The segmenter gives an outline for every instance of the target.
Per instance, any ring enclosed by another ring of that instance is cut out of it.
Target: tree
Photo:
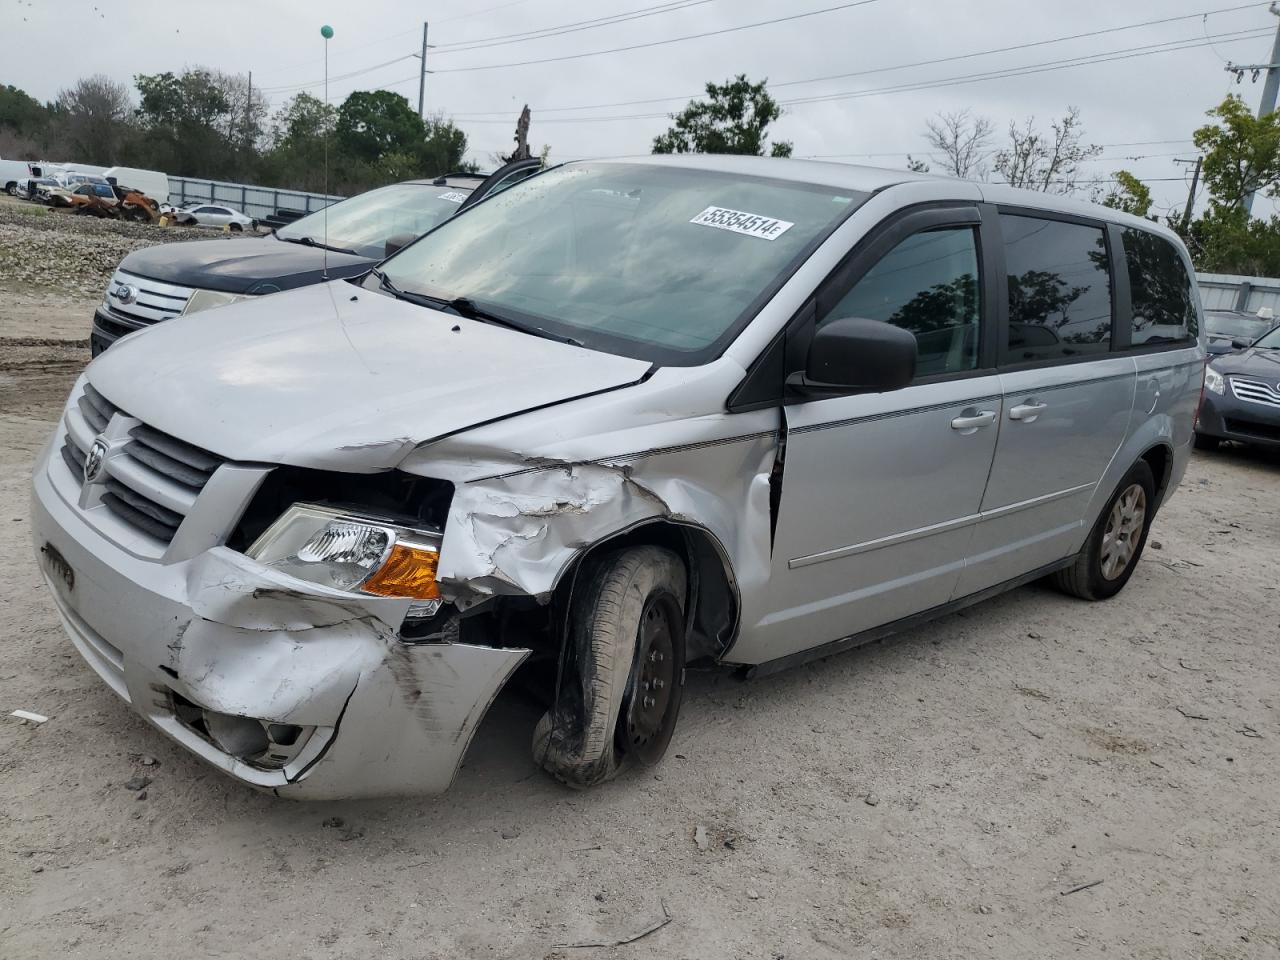
[[[1152,196],[1149,188],[1134,175],[1123,169],[1113,173],[1116,182],[1102,200],[1102,205],[1141,217],[1147,217],[1152,205]]]
[[[371,91],[356,91],[349,95],[339,108],[336,125],[336,140],[343,154],[351,158],[373,164],[385,153],[400,153],[416,156],[425,136],[424,123],[402,95],[383,90]]]
[[[1191,225],[1185,238],[1198,271],[1251,276],[1280,276],[1280,217],[1274,216],[1268,219],[1249,218],[1242,207],[1231,207],[1212,203],[1207,213]]]
[[[49,108],[33,98],[24,91],[14,85],[0,85],[0,128],[6,128],[16,134],[31,137],[42,133],[48,121]]]
[[[907,156],[907,169],[912,172],[925,174],[930,172],[930,166],[926,161],[914,158],[909,153]]]
[[[1214,202],[1225,207],[1243,207],[1245,197],[1252,193],[1263,192],[1273,196],[1280,179],[1280,112],[1274,112],[1261,118],[1255,118],[1242,99],[1229,94],[1220,105],[1207,113],[1217,122],[1198,128],[1192,136],[1196,147],[1204,153],[1203,178]]]
[[[1009,185],[1050,193],[1067,194],[1074,192],[1078,184],[1081,164],[1101,153],[1101,146],[1083,144],[1079,109],[1072,106],[1063,118],[1052,123],[1050,134],[1045,134],[1036,128],[1034,117],[1029,117],[1021,128],[1011,121],[1008,129],[1009,145],[995,154],[994,168]]]
[[[145,129],[148,159],[152,165],[176,175],[221,177],[234,175],[239,167],[230,135],[234,122],[233,105],[225,76],[203,68],[195,68],[178,75],[169,72],[153,75],[138,75],[135,80],[141,99],[137,114]]]
[[[425,124],[425,135],[419,153],[423,170],[429,175],[437,175],[452,172],[461,172],[465,165],[464,159],[467,149],[467,138],[465,133],[440,112],[428,118]]]
[[[962,179],[985,180],[989,172],[990,152],[989,143],[995,126],[986,118],[972,115],[967,108],[958,112],[937,114],[936,118],[928,120],[925,138],[940,157],[938,161],[945,174]]]
[[[652,152],[656,154],[684,153],[740,154],[761,156],[765,153],[766,135],[769,125],[781,117],[784,111],[766,90],[767,80],[752,84],[743,73],[721,85],[709,82],[706,86],[707,100],[692,100],[680,114],[670,116],[675,123],[668,131],[654,139]],[[769,146],[769,156],[788,157],[792,152],[792,143],[778,140]]]
[[[103,75],[96,75],[78,81],[75,85],[60,92],[58,98],[58,125],[66,147],[77,160],[111,166],[120,160],[122,146],[130,133],[132,107],[129,88]]]

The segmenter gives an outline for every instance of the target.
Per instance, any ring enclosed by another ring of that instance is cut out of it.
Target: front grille
[[[1230,418],[1226,418],[1224,425],[1227,431],[1232,434],[1255,437],[1261,439],[1280,442],[1280,426]]]
[[[1240,400],[1267,405],[1273,407],[1280,408],[1280,389],[1260,380],[1236,377],[1231,377],[1229,380],[1233,394]]]
[[[94,487],[98,487],[97,502],[131,530],[142,533],[165,545],[170,543],[208,481],[224,459],[164,433],[129,416],[87,383],[83,392],[68,409],[64,422],[65,434],[60,453],[65,465],[83,489],[86,456],[96,437],[104,434],[113,448]]]
[[[109,285],[106,297],[106,304],[110,313],[132,323],[134,327],[148,325],[180,315],[194,292],[193,288],[153,280],[117,270]]]

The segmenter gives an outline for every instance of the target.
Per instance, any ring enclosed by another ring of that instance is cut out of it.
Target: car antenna
[[[328,281],[327,266],[328,239],[327,234],[327,208],[329,204],[329,142],[331,130],[326,124],[324,146],[324,180],[325,204],[322,209],[323,221],[322,281]],[[321,27],[320,32],[324,40],[324,101],[327,109],[329,103],[328,74],[328,41],[334,36],[334,30],[330,25],[326,24]]]

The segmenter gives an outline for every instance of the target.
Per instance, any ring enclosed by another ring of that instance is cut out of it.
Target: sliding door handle
[[[1036,401],[1029,401],[1025,403],[1013,406],[1009,411],[1009,419],[1027,422],[1032,422],[1047,408],[1047,404]]]

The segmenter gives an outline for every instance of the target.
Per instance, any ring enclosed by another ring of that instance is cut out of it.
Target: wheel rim
[[[1113,505],[1103,537],[1101,548],[1101,571],[1106,580],[1116,580],[1128,569],[1135,555],[1145,526],[1146,506],[1146,490],[1139,484],[1132,484],[1123,491]]]
[[[649,597],[642,611],[637,633],[637,648],[623,706],[623,723],[620,732],[624,741],[622,749],[645,760],[662,752],[669,737],[671,707],[675,699],[676,673],[675,639],[680,621],[679,608],[672,597],[661,594]]]

